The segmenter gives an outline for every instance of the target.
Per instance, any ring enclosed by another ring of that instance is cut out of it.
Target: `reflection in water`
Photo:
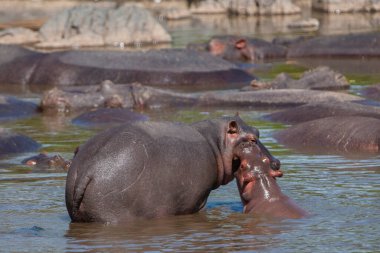
[[[121,249],[131,251],[156,251],[164,249],[178,252],[189,251],[203,251],[207,250],[218,251],[235,251],[256,250],[263,249],[270,245],[276,244],[275,240],[269,239],[276,235],[291,229],[290,224],[273,221],[264,221],[244,214],[230,213],[226,214],[221,210],[214,210],[193,215],[189,215],[159,219],[147,220],[142,220],[127,224],[111,225],[80,223],[71,223],[65,236],[68,238],[68,251],[75,251],[84,247],[94,251],[105,250],[112,252],[117,252]],[[266,235],[266,239],[260,237]]]

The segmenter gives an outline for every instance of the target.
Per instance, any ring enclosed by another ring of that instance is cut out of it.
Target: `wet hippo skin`
[[[270,166],[269,161],[267,158],[254,143],[241,143],[237,149],[236,147],[236,155],[240,157],[241,161],[240,167],[235,174],[239,191],[244,208],[244,213],[248,213],[257,216],[265,216],[269,218],[300,218],[308,216],[308,213],[297,205],[287,196],[283,194],[279,186],[276,181],[276,177],[282,177],[282,172],[278,170],[274,171]]]
[[[363,105],[358,103],[352,102],[333,102],[329,102],[319,103],[312,103],[281,111],[272,113],[263,117],[264,119],[279,122],[290,124],[294,124],[304,122],[321,118],[336,116],[359,116],[376,118],[380,119],[380,107],[375,106]]]
[[[73,124],[85,127],[108,127],[124,123],[131,122],[140,121],[144,121],[148,120],[148,117],[142,114],[132,111],[128,109],[118,108],[102,108],[92,111],[86,112],[74,118],[72,121]]]
[[[0,128],[0,156],[5,155],[26,152],[32,152],[38,150],[41,146],[41,145],[32,139],[24,135],[16,133],[14,133],[6,129]]]
[[[318,119],[298,124],[274,134],[275,139],[280,143],[290,148],[303,152],[321,154],[378,154],[380,149],[380,119],[368,117],[352,116],[338,116]]]
[[[187,46],[189,48],[193,48],[197,50],[205,50],[216,56],[221,57],[227,60],[234,61],[249,61],[254,62],[266,59],[277,58],[286,58],[287,49],[283,46],[274,44],[261,39],[244,37],[245,36],[238,36],[226,35],[224,36],[216,36],[212,37],[210,41],[202,47],[196,44]]]
[[[56,86],[79,85],[91,85],[98,84],[107,79],[119,83],[126,83],[137,82],[153,86],[169,87],[176,86],[185,86],[195,88],[212,88],[217,89],[241,87],[256,78],[238,68],[233,64],[217,57],[214,57],[207,53],[181,49],[168,49],[164,50],[152,50],[144,52],[116,51],[68,51],[48,53],[36,53],[15,59],[0,65],[0,83],[29,85],[35,90],[45,85]]]
[[[66,189],[66,204],[69,215],[74,222],[121,222],[137,218],[155,218],[159,217],[194,213],[200,210],[205,204],[210,191],[233,180],[233,171],[237,168],[238,164],[232,162],[234,158],[233,149],[237,141],[250,142],[255,140],[275,170],[279,170],[280,164],[258,140],[259,136],[258,130],[245,124],[239,117],[227,117],[197,122],[189,125],[165,122],[140,122],[132,124],[127,124],[109,129],[97,135],[81,146],[74,158],[67,176]]]
[[[44,153],[40,153],[40,154],[30,157],[24,159],[21,163],[32,167],[36,170],[46,171],[47,170],[60,170],[67,171],[71,163],[71,161],[67,161],[59,155],[49,156],[48,155]]]

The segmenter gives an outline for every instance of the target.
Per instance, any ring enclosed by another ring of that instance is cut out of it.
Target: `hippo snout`
[[[273,170],[280,170],[281,164],[280,160],[279,160],[275,158],[273,158],[270,165]]]

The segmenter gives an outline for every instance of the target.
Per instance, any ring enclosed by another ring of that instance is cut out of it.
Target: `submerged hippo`
[[[301,123],[275,133],[274,136],[280,143],[294,149],[302,152],[322,154],[337,154],[348,155],[371,154],[379,154],[380,150],[380,119],[358,116],[337,116],[318,119]]]
[[[283,176],[281,170],[273,170],[270,166],[270,162],[265,154],[263,154],[258,146],[254,143],[241,142],[237,147],[235,155],[239,157],[241,162],[239,168],[235,173],[236,178],[239,191],[244,208],[244,213],[248,213],[261,216],[266,216],[269,218],[301,218],[307,216],[307,212],[295,204],[289,197],[282,193],[280,188],[277,183],[275,178]]]
[[[210,191],[230,182],[234,177],[233,173],[239,166],[238,157],[234,157],[234,150],[236,142],[257,142],[257,146],[266,156],[274,170],[279,170],[280,162],[271,155],[264,145],[260,144],[258,130],[245,124],[238,116],[202,121],[187,125],[178,123],[160,122],[139,122],[132,124],[127,124],[109,129],[97,135],[81,146],[75,156],[67,176],[66,189],[66,207],[73,222],[123,222],[137,217],[150,218],[195,213],[204,207]]]
[[[200,50],[207,50],[213,55],[224,58],[224,59],[234,61],[249,61],[254,62],[266,59],[275,58],[285,58],[287,53],[287,49],[283,46],[274,44],[261,39],[238,36],[226,35],[228,36],[215,36],[205,45],[189,45],[188,48]]]
[[[35,169],[42,170],[47,170],[51,169],[58,170],[62,170],[67,171],[71,164],[71,160],[66,160],[59,155],[49,156],[48,155],[44,153],[40,153],[40,154],[25,159],[20,163],[30,166],[34,167]]]
[[[37,150],[41,147],[41,144],[32,139],[27,136],[21,134],[15,133],[7,129],[1,128],[0,129],[0,156],[18,153],[29,152],[33,152]]]

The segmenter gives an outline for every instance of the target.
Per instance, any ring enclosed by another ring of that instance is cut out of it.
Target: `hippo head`
[[[239,167],[234,174],[237,180],[237,182],[242,201],[245,206],[252,199],[253,189],[256,183],[261,180],[265,179],[265,181],[273,181],[277,177],[281,177],[283,174],[281,170],[277,169],[278,170],[273,169],[270,163],[270,158],[266,154],[262,152],[260,146],[253,142],[239,142],[234,151],[235,156],[239,157],[240,159]],[[277,192],[277,186],[276,189]]]
[[[218,36],[211,39],[208,45],[208,51],[212,54],[223,58],[227,60],[240,60],[249,61],[254,59],[254,54],[253,47],[250,47],[246,39],[241,37],[231,36]]]
[[[214,151],[218,165],[218,174],[217,187],[228,183],[234,179],[234,174],[239,168],[242,160],[240,156],[244,153],[239,152],[241,143],[245,143],[248,145],[253,145],[263,154],[267,157],[269,164],[274,171],[280,169],[280,161],[271,155],[264,145],[259,141],[259,130],[248,125],[237,115],[233,117],[226,117],[195,123],[193,126],[197,128],[200,133],[205,136]]]

